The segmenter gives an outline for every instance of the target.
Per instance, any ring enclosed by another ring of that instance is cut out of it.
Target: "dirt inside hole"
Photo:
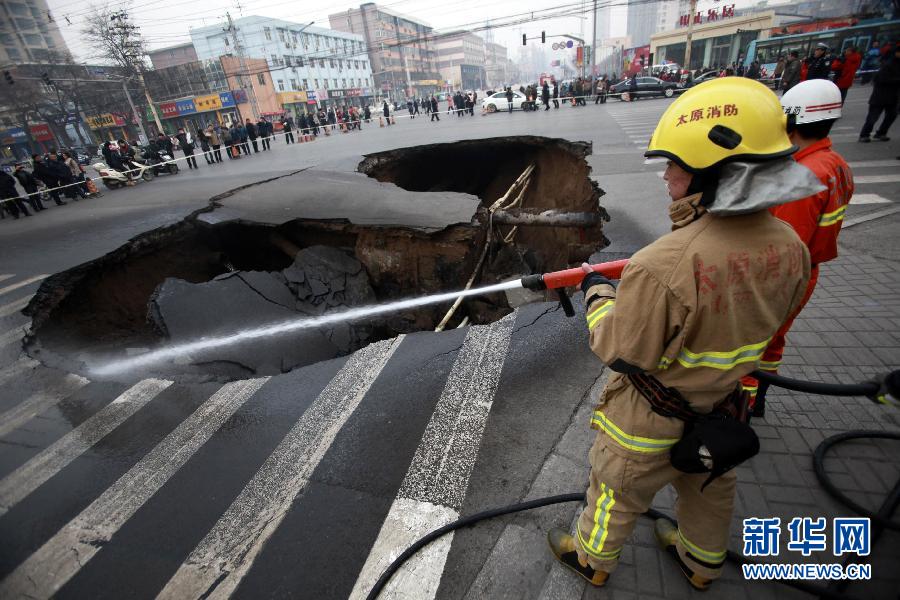
[[[96,364],[206,337],[231,334],[241,329],[389,301],[462,289],[472,274],[489,237],[488,204],[503,195],[525,168],[534,164],[534,172],[523,194],[524,206],[606,214],[597,202],[602,192],[588,177],[590,169],[584,160],[591,147],[552,139],[542,147],[537,138],[526,138],[501,152],[497,142],[490,140],[483,147],[469,142],[398,150],[364,160],[360,167],[409,189],[458,191],[477,194],[484,204],[471,221],[434,232],[402,227],[365,227],[342,220],[331,221],[294,219],[277,226],[238,221],[210,224],[193,216],[174,226],[147,232],[107,255],[46,279],[26,311],[33,319],[25,350],[45,363],[92,377]],[[278,373],[351,352],[371,342],[414,331],[433,330],[450,307],[446,303],[317,330],[242,343],[219,351],[199,352],[142,368],[123,377],[161,376],[179,381],[227,380]],[[525,227],[495,226],[475,286],[486,285],[532,273],[562,268],[584,259],[606,244],[599,222],[589,227]],[[497,320],[521,304],[543,298],[523,291],[471,297],[462,304],[447,325],[448,330],[463,323],[483,324]],[[453,177],[440,170],[427,171],[419,161],[443,158],[450,162],[464,156],[466,176]],[[465,189],[445,187],[465,178]]]

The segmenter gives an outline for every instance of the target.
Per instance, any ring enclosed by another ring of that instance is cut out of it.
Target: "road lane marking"
[[[294,502],[307,488],[311,474],[331,446],[338,433],[356,409],[404,338],[400,336],[394,340],[370,345],[354,353],[338,373],[299,419],[217,522],[184,562],[159,594],[157,599],[206,598],[228,598],[252,566],[262,548],[280,524]]]
[[[900,206],[892,206],[892,207],[872,212],[856,217],[845,219],[842,225],[842,229],[844,229],[866,222],[894,214],[900,212]]]
[[[26,307],[32,296],[28,296],[0,307],[0,318],[7,317],[20,311]]]
[[[17,428],[35,416],[58,403],[90,382],[86,379],[75,374],[67,374],[60,380],[33,394],[27,399],[0,415],[0,437]]]
[[[33,368],[39,365],[39,362],[28,357],[22,357],[0,371],[0,387],[8,381],[25,371]]]
[[[231,382],[222,387],[143,458],[0,583],[0,597],[8,598],[21,597],[50,598],[80,570],[139,508],[162,487],[181,466],[266,382],[268,378]]]
[[[900,174],[892,174],[890,175],[876,175],[854,176],[853,180],[855,185],[864,184],[891,183],[900,182]]]
[[[21,340],[24,336],[23,326],[18,326],[0,335],[0,349],[2,349],[6,346],[16,341]]]
[[[105,407],[6,477],[0,483],[0,517],[16,504],[90,448],[170,385],[171,381],[148,379],[136,384],[124,392]]]
[[[848,165],[851,169],[885,167],[891,167],[895,168],[900,166],[900,161],[895,159],[893,160],[879,160],[861,161],[849,162]]]
[[[16,276],[16,274],[0,274],[0,282],[10,279]]]
[[[854,205],[875,204],[891,203],[891,200],[888,199],[876,194],[854,194],[851,199],[850,203]]]
[[[42,280],[48,277],[48,274],[41,274],[5,287],[0,289],[0,296],[20,288]]]
[[[422,536],[457,519],[464,501],[484,430],[498,386],[510,339],[515,317],[511,315],[488,327],[474,327],[470,329],[454,363],[441,396],[402,484],[350,595],[351,600],[365,598],[383,571],[405,549]],[[433,542],[412,558],[393,577],[379,597],[386,599],[406,599],[431,600],[435,597],[451,546],[453,537],[452,532]]]

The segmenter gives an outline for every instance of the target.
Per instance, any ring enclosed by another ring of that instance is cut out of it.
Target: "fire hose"
[[[900,531],[900,521],[891,518],[900,504],[900,479],[895,485],[877,511],[871,511],[852,500],[832,482],[825,467],[825,459],[829,450],[842,443],[853,440],[868,439],[900,440],[900,432],[857,430],[835,435],[824,439],[816,448],[813,455],[813,467],[817,480],[830,496],[860,516],[870,518],[872,525],[871,547],[875,545],[885,530]],[[503,507],[490,509],[466,516],[433,531],[418,540],[399,555],[381,575],[367,596],[367,600],[376,600],[393,575],[407,560],[428,544],[446,534],[488,519],[557,504],[586,501],[584,491],[535,499]],[[900,402],[900,370],[895,370],[875,380],[852,384],[834,384],[799,380],[757,370],[751,374],[762,382],[789,390],[829,396],[864,396],[877,403],[888,404],[888,397]],[[586,273],[581,267],[556,272],[526,276],[522,280],[522,286],[532,290],[555,290],[567,316],[574,316],[574,309],[563,288],[580,284]],[[855,600],[843,591],[850,580],[836,581],[826,586],[808,583],[798,580],[776,579],[777,582],[813,595],[830,600]],[[628,261],[621,260],[592,265],[592,269],[610,279],[619,279]],[[737,565],[756,563],[733,551],[727,550],[727,561]],[[673,517],[651,508],[642,515],[652,519],[666,519],[675,523]]]

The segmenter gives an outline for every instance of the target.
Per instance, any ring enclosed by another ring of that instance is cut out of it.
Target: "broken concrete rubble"
[[[318,316],[329,310],[339,311],[376,302],[376,297],[360,262],[339,249],[323,246],[313,246],[300,251],[292,264],[281,272],[239,271],[223,274],[208,282],[192,283],[171,277],[158,287],[150,300],[148,319],[172,344],[210,336],[235,334],[245,329],[311,316]],[[274,339],[255,340],[201,352],[191,358],[194,363],[231,363],[252,374],[271,375],[354,351],[367,343],[374,329],[373,323],[341,323],[325,329],[303,330]]]

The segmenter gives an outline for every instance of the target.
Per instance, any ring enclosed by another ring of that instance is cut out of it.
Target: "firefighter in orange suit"
[[[668,108],[654,131],[646,156],[668,159],[664,178],[672,201],[668,209],[673,231],[633,255],[617,287],[585,266],[584,293],[591,348],[612,371],[592,416],[592,427],[599,430],[589,454],[591,468],[587,500],[573,536],[559,528],[549,531],[548,540],[555,557],[594,585],[604,585],[640,515],[648,509],[657,491],[671,483],[677,492],[677,527],[662,519],[655,524],[658,541],[677,560],[692,586],[703,590],[719,575],[725,558],[735,489],[734,463],[758,452],[758,441],[744,420],[724,415],[747,401],[738,381],[755,368],[774,333],[801,302],[810,276],[809,251],[790,226],[770,215],[767,208],[804,197],[823,188],[812,173],[789,158],[796,149],[786,135],[786,118],[775,95],[761,83],[745,78],[722,78],[688,90]]]
[[[812,263],[811,277],[801,304],[776,333],[763,355],[760,365],[761,370],[777,372],[783,356],[785,337],[795,318],[812,295],[818,279],[819,265],[837,257],[837,241],[846,209],[854,190],[852,173],[845,160],[833,148],[828,135],[835,121],[841,117],[842,100],[839,88],[831,80],[815,79],[799,83],[781,97],[781,104],[787,117],[787,130],[791,141],[799,148],[793,159],[810,169],[828,189],[803,199],[770,208],[772,214],[791,225],[809,249]],[[755,378],[747,377],[742,381],[751,396],[750,404],[754,405],[759,385]],[[760,396],[764,395],[765,383]]]

